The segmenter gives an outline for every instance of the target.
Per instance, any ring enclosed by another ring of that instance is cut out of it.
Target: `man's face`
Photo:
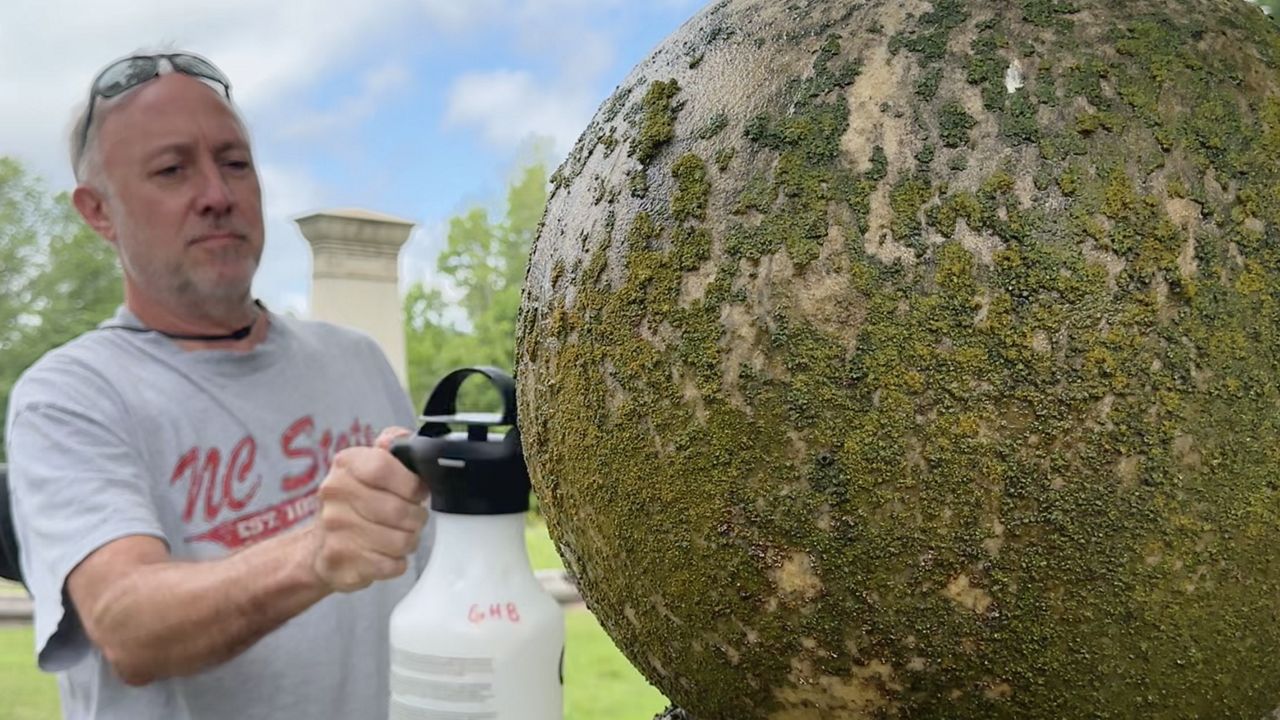
[[[175,302],[188,310],[246,302],[263,246],[263,225],[259,182],[244,129],[220,94],[202,82],[175,72],[145,83],[103,118],[97,138],[102,174],[107,190],[103,205],[110,220],[104,236],[118,248],[131,294],[135,300],[164,305]]]

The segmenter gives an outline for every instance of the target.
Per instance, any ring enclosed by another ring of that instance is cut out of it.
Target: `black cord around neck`
[[[141,333],[156,333],[175,340],[204,342],[233,341],[243,340],[249,336],[266,309],[259,299],[254,301],[259,311],[253,320],[248,324],[227,334],[191,334],[173,333],[152,328],[123,325],[105,325],[101,329],[115,329]]]

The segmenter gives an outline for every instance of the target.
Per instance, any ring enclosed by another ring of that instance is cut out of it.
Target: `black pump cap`
[[[526,512],[529,508],[530,481],[523,456],[517,424],[514,380],[503,371],[492,367],[470,367],[453,371],[439,382],[428,397],[421,419],[424,423],[416,436],[396,441],[391,448],[393,455],[426,482],[431,493],[430,506],[433,510],[456,514],[489,515]],[[480,413],[456,413],[457,393],[463,381],[474,374],[484,375],[501,393],[504,408],[502,414]],[[490,427],[509,426],[510,430],[499,439],[490,439]],[[466,426],[466,435],[449,430],[451,425]]]

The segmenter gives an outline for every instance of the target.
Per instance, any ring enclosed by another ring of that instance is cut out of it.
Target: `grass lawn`
[[[551,569],[559,569],[565,567],[547,531],[545,524],[538,522],[532,522],[526,526],[525,537],[530,562],[534,570]]]
[[[566,619],[565,695],[565,720],[651,720],[666,708],[667,703],[662,694],[647,683],[622,655],[591,613],[583,609],[569,610]]]
[[[53,676],[41,673],[35,669],[33,646],[33,632],[30,626],[0,627],[0,706],[0,720],[56,720],[60,715],[56,684]]]
[[[667,706],[663,696],[648,684],[621,654],[590,612],[583,609],[570,609],[566,616],[565,699],[565,720],[650,720]],[[39,671],[34,666],[32,629],[28,626],[0,627],[0,720],[55,720],[60,717],[55,680]],[[561,568],[561,562],[543,526],[531,524],[525,533],[534,569]]]

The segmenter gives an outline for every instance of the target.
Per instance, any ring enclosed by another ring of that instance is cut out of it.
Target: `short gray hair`
[[[96,133],[112,109],[145,83],[140,84],[113,98],[96,98],[91,85],[88,98],[76,107],[69,140],[71,166],[77,183],[83,184],[99,175],[101,160],[100,155],[96,150]],[[172,45],[166,47],[142,48],[124,57],[159,55],[183,52]],[[237,107],[229,98],[224,98],[248,140],[248,127]],[[164,75],[176,72],[171,63],[166,61],[160,65],[159,74]],[[91,108],[93,124],[89,125]]]
[[[98,153],[88,151],[96,136],[96,128],[89,128],[86,133],[86,125],[89,121],[89,109],[94,101],[92,97],[78,105],[70,136],[70,158],[72,170],[77,183],[85,184],[88,178],[95,176],[99,170]],[[98,108],[97,118],[99,122],[94,125],[100,127],[102,118],[106,114],[111,99],[103,99]]]

